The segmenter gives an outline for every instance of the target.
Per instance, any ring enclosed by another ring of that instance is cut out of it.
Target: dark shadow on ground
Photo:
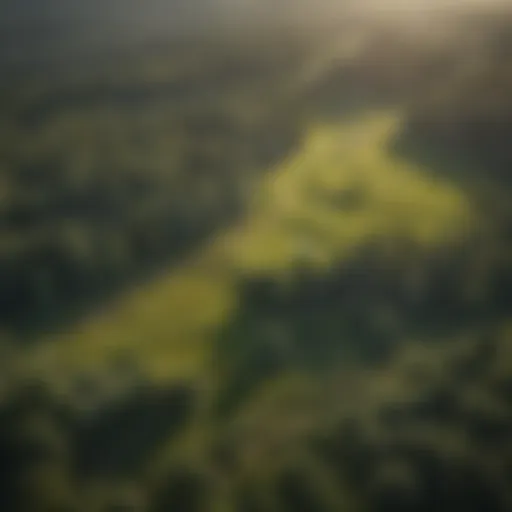
[[[129,477],[141,471],[162,446],[170,442],[177,433],[186,426],[195,405],[194,390],[186,385],[163,388],[153,387],[141,382],[141,386],[126,394],[126,397],[105,405],[85,420],[79,421],[73,434],[73,445],[76,449],[75,456],[76,471],[82,476],[107,477]]]
[[[424,254],[405,238],[386,242],[394,248],[392,256],[383,252],[378,240],[369,243],[349,260],[327,271],[315,271],[299,264],[290,282],[283,283],[272,277],[246,277],[239,284],[239,310],[217,334],[213,365],[220,372],[222,385],[216,412],[222,416],[232,414],[266,380],[288,370],[298,369],[321,374],[327,369],[336,367],[342,361],[351,361],[366,367],[386,365],[398,349],[409,341],[419,339],[429,343],[457,338],[462,332],[479,332],[506,320],[512,307],[512,272],[507,262],[490,261],[486,282],[480,283],[485,291],[482,295],[471,294],[474,260],[478,260],[478,241],[462,241],[456,246]]]

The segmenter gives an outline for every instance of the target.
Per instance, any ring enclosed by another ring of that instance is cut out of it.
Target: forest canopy
[[[0,509],[9,512],[326,511],[445,511],[504,512],[511,509],[512,425],[512,209],[510,204],[512,45],[512,14],[508,6],[440,3],[405,7],[373,1],[356,8],[321,2],[307,24],[313,3],[304,0],[293,18],[290,3],[252,5],[260,14],[249,31],[244,29],[241,4],[223,19],[231,4],[150,1],[142,19],[169,10],[182,19],[225,20],[210,30],[173,31],[141,22],[137,33],[98,26],[95,39],[86,28],[100,11],[95,1],[68,15],[61,2],[44,0],[27,19],[19,13],[34,2],[7,5],[11,18],[1,27],[0,80],[0,470]],[[112,21],[122,13],[110,2]]]

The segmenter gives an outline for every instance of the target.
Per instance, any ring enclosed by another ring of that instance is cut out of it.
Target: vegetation
[[[0,131],[0,440],[0,509],[13,512],[202,511],[400,511],[455,510],[501,512],[511,509],[512,325],[512,223],[507,166],[510,162],[508,77],[512,75],[505,53],[512,25],[501,13],[497,18],[467,18],[449,26],[444,38],[376,23],[357,26],[358,42],[350,28],[240,40],[158,42],[74,62],[47,59],[18,71],[2,83]]]

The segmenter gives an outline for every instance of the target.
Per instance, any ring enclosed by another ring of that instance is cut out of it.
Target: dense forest
[[[36,56],[1,54],[0,114],[0,509],[9,512],[211,512],[446,511],[503,512],[512,509],[512,215],[509,168],[512,163],[512,13],[491,8],[473,13],[437,11],[409,23],[389,17],[339,19],[311,30],[275,30],[150,39],[100,49],[90,46],[65,52],[66,34],[52,34],[64,51],[41,50]]]

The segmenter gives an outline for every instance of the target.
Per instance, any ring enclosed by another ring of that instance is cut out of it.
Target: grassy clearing
[[[394,113],[383,112],[370,115],[345,124],[319,125],[311,127],[301,150],[272,171],[256,196],[251,214],[244,225],[230,236],[231,254],[236,265],[250,271],[259,272],[265,269],[278,272],[290,267],[298,258],[309,260],[312,264],[328,265],[341,260],[370,240],[403,235],[425,249],[433,248],[467,232],[470,219],[470,206],[467,199],[459,189],[430,175],[428,171],[396,156],[388,148],[388,143],[400,125],[400,117]]]
[[[400,116],[394,112],[376,112],[348,122],[311,126],[299,150],[268,173],[256,190],[246,218],[238,225],[228,229],[181,266],[176,267],[166,276],[140,287],[68,331],[48,336],[31,351],[30,362],[37,374],[43,373],[50,382],[66,383],[77,374],[106,371],[114,358],[121,354],[131,358],[153,379],[199,378],[204,372],[209,352],[211,333],[226,320],[236,304],[235,277],[241,272],[283,274],[300,260],[322,268],[341,261],[370,240],[385,240],[397,235],[407,237],[426,250],[432,249],[464,234],[471,223],[471,207],[463,192],[449,183],[436,178],[425,169],[395,155],[388,148],[388,143],[400,125]]]

